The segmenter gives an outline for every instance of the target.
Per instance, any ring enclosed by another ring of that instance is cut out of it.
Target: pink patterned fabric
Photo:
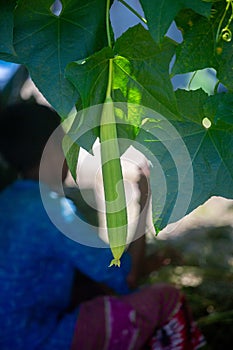
[[[72,346],[72,350],[84,349],[87,350],[106,350],[135,349],[134,344],[138,336],[138,329],[135,322],[136,318],[136,312],[132,307],[119,299],[115,297],[99,297],[91,301],[85,303],[81,306]]]
[[[81,305],[72,345],[72,350],[142,350],[146,349],[157,350],[196,350],[203,342],[203,338],[199,331],[193,322],[184,298],[177,289],[169,285],[163,284],[145,288],[135,293],[121,297],[108,296],[100,297],[94,299]]]
[[[196,325],[191,316],[185,301],[184,296],[179,304],[177,310],[170,320],[162,327],[156,330],[154,335],[149,342],[149,349],[154,350],[196,350],[205,345],[205,341],[203,336]]]

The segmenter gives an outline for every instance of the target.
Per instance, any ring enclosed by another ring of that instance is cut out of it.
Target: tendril
[[[191,88],[191,85],[197,73],[197,71],[195,71],[192,75],[190,80],[188,84],[188,90],[192,89]]]
[[[224,41],[229,42],[231,41],[232,37],[232,33],[230,29],[228,28],[223,28],[221,32],[221,36]]]
[[[232,33],[229,27],[230,27],[231,23],[233,19],[233,0],[226,0],[226,7],[222,17],[219,23],[219,24],[216,36],[216,42],[219,42],[220,39],[222,39],[227,42],[230,42],[232,39]],[[230,7],[231,5],[231,15],[225,27],[221,29],[223,22],[225,18]]]

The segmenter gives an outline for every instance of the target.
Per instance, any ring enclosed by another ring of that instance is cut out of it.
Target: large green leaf
[[[64,77],[64,71],[66,66],[69,62],[87,57],[105,45],[106,41],[105,18],[105,2],[101,0],[62,0],[62,13],[57,17],[49,10],[54,1],[44,0],[37,1],[29,0],[19,0],[15,15],[14,46],[20,62],[27,66],[32,78],[42,93],[63,118],[65,117],[75,104],[78,96],[77,91]]]
[[[182,30],[184,41],[177,47],[176,56],[176,61],[172,70],[173,75],[190,72],[209,67],[214,67],[217,71],[217,76],[222,83],[230,90],[233,91],[233,72],[232,68],[233,64],[233,55],[232,42],[226,42],[221,38],[221,34],[217,39],[217,32],[221,33],[221,31],[226,24],[230,16],[230,10],[220,27],[221,21],[226,5],[226,1],[216,1],[213,6],[213,15],[208,19],[201,16],[190,10],[182,10],[176,18],[177,26]],[[231,23],[230,28],[233,33],[233,23]]]
[[[163,106],[171,111],[176,112],[176,100],[169,75],[169,65],[175,51],[175,46],[173,42],[166,38],[161,45],[156,45],[153,40],[148,31],[140,25],[138,25],[127,30],[116,42],[113,50],[106,48],[85,60],[72,63],[66,68],[66,75],[76,88],[81,96],[84,107],[99,103],[103,103],[107,85],[108,71],[108,61],[115,54],[113,62],[114,67],[113,84],[113,96],[115,101],[120,102],[141,103],[149,107],[159,109]]]
[[[167,38],[160,46],[155,44],[148,31],[139,24],[126,32],[116,41],[113,51],[109,48],[104,49],[85,60],[71,63],[67,66],[66,73],[67,78],[72,82],[82,98],[82,104],[84,108],[96,104],[103,103],[106,92],[108,77],[109,58],[113,58],[113,90],[112,94],[115,102],[124,102],[136,104],[141,104],[162,112],[170,117],[177,118],[172,112],[176,112],[176,100],[170,80],[169,75],[169,64],[174,53],[175,49],[175,45]],[[123,126],[118,125],[118,136],[127,138],[134,139],[141,123],[142,117],[138,109],[136,114],[132,108],[127,108],[127,110],[117,114],[119,124],[122,119]],[[95,141],[96,132],[91,140],[90,132],[87,137],[81,139],[82,146],[89,150],[91,145]],[[90,123],[84,114],[79,114],[79,119],[78,126],[82,130],[86,129]],[[77,129],[77,120],[72,130]],[[96,125],[96,121],[97,115],[94,115],[95,120],[94,125]]]
[[[202,122],[204,118],[208,118],[213,121],[213,116],[207,113],[207,109],[203,107],[203,103],[207,103],[208,95],[201,90],[196,91],[178,91],[177,95],[179,110],[185,120],[181,121],[170,120],[170,125],[159,115],[157,121],[149,122],[142,130],[137,139],[145,147],[147,156],[153,161],[154,167],[151,172],[151,180],[153,196],[153,217],[155,226],[161,229],[171,222],[175,222],[200,205],[214,194],[228,198],[232,198],[233,194],[233,126],[219,121],[215,125],[213,122],[208,129],[204,127]]]
[[[217,121],[216,124],[212,122],[211,126],[207,130],[200,119],[199,123],[193,121],[193,117],[191,113],[186,115],[187,121],[187,125],[177,125],[177,128],[186,144],[190,154],[193,163],[194,177],[194,185],[192,201],[191,200],[189,211],[193,209],[213,195],[221,196],[232,199],[233,193],[233,126],[230,126],[221,121]],[[203,110],[203,119],[205,118],[212,119],[212,115],[208,114],[205,108]],[[203,99],[198,97],[199,93],[197,90],[197,98],[199,103],[203,104]]]
[[[0,4],[0,58],[6,60],[15,61],[13,62],[17,61],[17,60],[13,46],[13,11],[16,5],[16,0],[2,0]]]
[[[219,121],[226,123],[224,124],[229,124],[233,125],[233,94],[231,93],[220,93],[222,94],[218,94],[211,96],[209,96],[203,107],[204,108],[204,112],[209,115],[211,120],[215,123]]]
[[[156,42],[160,43],[166,33],[175,17],[181,9],[189,8],[202,15],[208,17],[210,14],[211,7],[211,3],[205,2],[201,0],[168,0],[164,1],[158,0],[150,1],[152,0],[140,0],[143,9],[148,23],[148,27],[152,36]]]

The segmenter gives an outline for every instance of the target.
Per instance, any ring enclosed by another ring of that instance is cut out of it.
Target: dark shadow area
[[[175,283],[186,295],[192,309],[194,316],[198,323],[207,341],[205,349],[214,350],[231,349],[233,340],[233,236],[233,229],[230,225],[220,227],[201,227],[192,229],[177,237],[164,240],[157,240],[153,247],[148,248],[154,250],[149,259],[146,272],[150,274],[143,282],[157,283],[155,282],[166,281],[170,283]]]

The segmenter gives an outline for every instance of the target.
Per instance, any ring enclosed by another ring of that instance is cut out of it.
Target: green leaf
[[[114,51],[108,47],[98,52],[87,59],[82,61],[73,62],[68,65],[66,69],[66,76],[69,81],[72,82],[82,98],[82,108],[85,108],[103,103],[105,99],[108,77],[109,59],[114,58]],[[97,107],[93,109],[93,113],[85,109],[77,115],[71,129],[72,133],[76,133],[78,137],[78,144],[90,152],[93,144],[99,135],[100,118],[102,113],[102,108]],[[119,138],[125,138],[134,139],[137,130],[133,127],[140,124],[141,120],[140,116],[134,116],[129,110],[124,112],[117,110],[115,111],[118,121],[117,126]],[[116,83],[120,77],[113,73],[113,94],[115,97],[115,101],[122,100],[122,95],[118,95],[118,86]],[[131,124],[121,124],[121,120],[125,123],[126,119]],[[115,58],[112,63],[115,67]],[[127,82],[125,87],[127,89]]]
[[[212,67],[216,67],[217,64],[214,53],[215,51],[215,42],[213,39],[215,36],[215,29],[211,21],[203,17],[198,15],[190,10],[187,10],[180,12],[176,19],[177,26],[181,29],[183,34],[184,40],[177,48],[176,53],[176,60],[172,70],[172,75],[196,71],[205,68]]]
[[[62,117],[66,117],[74,105],[78,97],[77,90],[64,77],[64,71],[67,64],[72,61],[86,58],[105,45],[106,41],[105,18],[105,3],[101,0],[81,0],[77,2],[76,0],[62,0],[62,13],[57,17],[49,10],[54,1],[44,0],[39,1],[27,0],[19,0],[15,15],[14,46],[20,62],[28,67],[31,76],[38,88],[51,104],[59,113]]]
[[[140,103],[145,106],[167,113],[166,109],[174,113],[177,112],[175,96],[169,75],[169,65],[175,51],[175,44],[167,38],[159,45],[155,44],[149,32],[139,24],[125,32],[116,42],[114,49],[116,56],[114,63],[114,87],[119,89],[127,101],[133,103]]]
[[[161,229],[171,222],[177,221],[214,195],[232,198],[233,194],[233,126],[226,125],[222,122],[212,123],[210,128],[205,128],[201,122],[206,116],[210,121],[212,117],[203,106],[205,96],[201,90],[188,92],[186,91],[178,91],[177,96],[180,113],[184,118],[183,122],[172,120],[168,122],[158,115],[158,119],[147,123],[138,136],[137,141],[141,143],[147,149],[146,154],[153,163],[154,167],[151,172],[151,177],[153,205],[153,215],[155,226]],[[207,102],[208,96],[205,97]]]
[[[17,58],[13,56],[15,56],[15,52],[13,46],[13,11],[16,5],[16,0],[2,0],[0,6],[0,58],[4,60],[17,61]]]
[[[208,3],[201,0],[168,0],[164,1],[158,0],[150,1],[152,0],[140,0],[143,9],[148,23],[148,27],[153,38],[157,43],[161,42],[163,38],[170,26],[172,22],[180,10],[187,8],[189,8],[203,16],[209,17],[211,8],[211,3]]]
[[[183,33],[184,41],[177,47],[176,54],[176,60],[172,70],[172,75],[192,72],[201,69],[211,67],[215,68],[217,72],[217,76],[221,83],[225,85],[229,90],[233,91],[233,72],[232,68],[233,62],[233,47],[231,42],[225,42],[221,37],[217,41],[217,34],[226,5],[225,1],[219,1],[213,3],[212,15],[210,19],[205,18],[197,14],[190,10],[182,10],[176,18],[176,24]],[[228,14],[220,29],[220,33],[226,23],[229,19],[230,14]],[[231,23],[230,28],[233,33],[233,23]]]
[[[148,31],[139,24],[126,32],[117,40],[113,49],[105,48],[84,61],[70,63],[67,67],[66,72],[66,77],[72,82],[82,98],[82,105],[85,107],[96,104],[103,103],[106,92],[108,75],[108,69],[109,59],[113,57],[113,87],[112,95],[115,102],[124,102],[144,105],[164,113],[170,117],[176,118],[178,116],[171,114],[176,111],[176,100],[170,80],[168,71],[170,62],[175,50],[175,45],[168,38],[159,46],[155,44]],[[118,136],[133,140],[138,132],[138,127],[141,125],[142,117],[141,113],[135,113],[134,109],[128,108],[127,110],[121,111],[116,111],[118,120]],[[96,129],[92,138],[89,132],[87,139],[82,138],[79,142],[84,148],[89,149],[96,137]],[[84,113],[78,123],[79,127],[86,129],[90,123]],[[93,116],[96,126],[96,119],[101,116]],[[119,124],[122,120],[122,125]]]
[[[104,102],[106,93],[106,89],[108,80],[108,67],[109,59],[114,57],[114,51],[108,47],[105,48],[84,60],[80,60],[69,64],[66,69],[66,76],[69,81],[73,84],[80,95],[82,100],[82,108],[86,108],[92,105],[95,105]]]
[[[65,135],[62,141],[62,145],[64,153],[66,158],[67,164],[70,170],[72,176],[75,182],[77,182],[76,181],[77,173],[76,175],[78,159],[79,151],[80,148],[79,147],[76,143],[69,135]]]
[[[232,42],[224,42],[222,39],[221,41],[218,45],[218,49],[222,53],[219,53],[216,57],[217,63],[216,67],[217,71],[217,76],[219,80],[226,88],[232,92],[233,92],[233,68],[232,70],[233,64],[233,46]],[[230,27],[233,34],[233,22]]]
[[[213,122],[209,128],[205,128],[203,124],[203,119],[207,118],[211,121],[213,121],[213,117],[204,106],[211,97],[206,97],[200,89],[195,91],[190,92],[193,96],[189,114],[187,111],[185,101],[189,101],[189,95],[185,92],[182,98],[182,103],[179,104],[181,114],[185,116],[187,122],[183,124],[176,123],[176,127],[183,139],[189,151],[192,161],[194,173],[194,186],[192,199],[189,210],[189,212],[210,197],[214,195],[222,196],[228,198],[232,197],[233,191],[231,187],[233,183],[233,126],[230,127],[220,121],[214,124]]]
[[[203,107],[206,115],[209,115],[209,117],[215,124],[219,121],[223,122],[224,123],[233,125],[233,94],[231,93],[220,93],[222,94],[218,94],[211,96],[209,96]]]
[[[69,64],[66,69],[66,77],[74,86],[80,95],[82,101],[81,105],[84,109],[88,107],[100,104],[104,102],[106,94],[106,89],[108,81],[108,69],[109,59],[114,57],[113,50],[107,47],[96,53],[85,60],[76,61]],[[99,131],[98,128],[100,124],[100,120],[102,109],[97,107],[93,109],[93,114],[89,110],[78,113],[73,124],[71,129],[72,133],[76,133],[77,135],[79,145],[90,152],[93,144],[99,135]]]
[[[233,33],[233,22],[231,17],[232,15],[232,9],[229,5],[229,9],[226,13],[226,16],[224,17],[227,4],[221,1],[215,5],[214,9],[216,13],[213,17],[215,23],[216,37],[217,35],[218,31],[220,35],[216,44],[215,52],[217,64],[216,63],[217,76],[221,83],[225,85],[229,91],[233,91],[233,72],[232,68],[233,64],[233,49],[232,40],[228,42],[223,40],[221,36],[221,31],[229,25],[228,29]],[[222,21],[223,17],[225,19]]]
[[[175,96],[169,75],[169,65],[175,51],[175,46],[173,42],[166,38],[160,46],[155,44],[148,31],[139,24],[126,32],[115,42],[114,51],[115,56],[113,62],[114,66],[113,85],[113,93],[114,101],[119,102],[141,103],[153,108],[159,109],[163,108],[162,104],[171,111],[176,111],[176,101]],[[75,86],[82,98],[83,107],[99,103],[103,103],[103,98],[106,91],[107,71],[109,58],[113,57],[113,53],[110,48],[106,48],[84,61],[74,62],[67,66],[66,76]]]
[[[176,213],[175,218],[171,219],[172,210],[175,205],[177,195],[178,175],[176,168],[176,164],[173,158],[170,154],[172,148],[176,152],[182,153],[182,144],[177,146],[176,139],[173,134],[171,125],[162,115],[158,114],[154,116],[144,124],[136,138],[136,144],[133,146],[143,153],[153,166],[150,168],[150,179],[152,194],[152,206],[153,222],[157,231],[161,230],[163,228],[170,222],[176,221],[180,216]],[[180,207],[181,211],[180,215],[183,217],[184,213]],[[175,156],[176,160],[178,160],[178,155]]]
[[[199,124],[201,124],[204,117],[204,104],[207,100],[209,95],[202,90],[203,89],[193,90],[190,91],[178,89],[175,93],[177,100],[178,108],[181,114],[184,119],[189,119]]]
[[[100,118],[102,110],[102,105],[96,105],[96,106],[78,111],[76,115],[68,133],[71,138],[75,140],[78,145],[83,148],[91,154],[92,154],[92,148],[94,143],[99,136],[99,132]]]

